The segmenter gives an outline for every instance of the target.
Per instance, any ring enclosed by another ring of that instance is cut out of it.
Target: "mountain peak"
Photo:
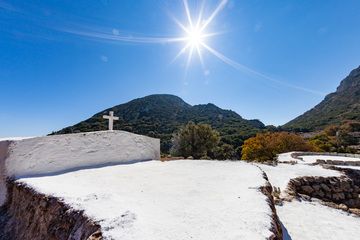
[[[283,126],[285,129],[306,130],[318,130],[332,124],[339,124],[346,120],[360,120],[360,65],[359,67],[351,71],[349,75],[342,80],[336,92],[328,94],[322,102],[321,102],[312,109],[306,112]]]
[[[96,114],[92,117],[75,125],[63,129],[55,134],[60,134],[91,131],[107,130],[107,122],[102,118],[103,114],[111,110],[120,119],[114,123],[114,129],[123,130],[131,132],[159,138],[161,139],[161,147],[163,152],[167,152],[171,146],[171,139],[174,132],[190,121],[209,124],[214,128],[219,131],[223,142],[231,144],[236,148],[240,146],[243,140],[253,135],[258,132],[263,124],[259,121],[248,120],[244,119],[234,111],[222,109],[211,103],[192,106],[184,101],[178,96],[167,94],[155,94],[135,99],[102,111]]]
[[[341,92],[349,90],[352,88],[356,88],[359,89],[360,87],[360,65],[359,67],[351,71],[349,75],[343,80],[341,82],[338,88],[337,87],[337,92]]]

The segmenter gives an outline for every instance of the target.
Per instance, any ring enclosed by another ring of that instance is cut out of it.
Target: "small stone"
[[[353,199],[349,199],[351,200],[346,201],[346,205],[351,208],[355,206],[355,201]]]
[[[316,162],[318,164],[324,164],[327,162],[325,160],[321,159],[317,159]]]
[[[336,208],[338,208],[338,205],[332,202],[323,202],[323,204],[329,207]]]
[[[320,191],[317,192],[318,196],[321,198],[322,198],[326,195],[325,194],[324,192],[320,190]]]
[[[89,240],[99,240],[103,239],[102,236],[102,232],[99,230],[97,231],[91,235],[88,239]]]
[[[349,199],[353,198],[353,195],[350,193],[346,193],[346,198]]]
[[[328,191],[325,195],[325,197],[329,200],[331,200],[332,196],[333,195],[329,192]]]
[[[48,204],[46,204],[48,203],[44,200],[40,202],[40,207],[42,208],[46,208]]]
[[[354,208],[350,208],[349,211],[350,212],[352,213],[360,216],[360,209]]]
[[[305,185],[307,186],[302,186],[301,188],[304,193],[309,195],[310,194],[315,191],[314,190],[311,186]]]
[[[319,191],[321,187],[319,186],[321,185],[316,184],[311,187],[316,191]]]
[[[346,211],[348,210],[348,207],[344,204],[339,204],[338,207],[340,209]]]
[[[331,190],[326,184],[322,183],[321,185],[320,183],[321,188],[326,192],[331,192]]]
[[[296,186],[299,186],[297,187],[301,186],[301,182],[300,181],[296,179],[292,179],[291,182],[293,184]]]
[[[345,198],[345,194],[341,192],[342,193],[338,193],[339,197],[340,200],[344,200]]]
[[[342,193],[336,193],[332,195],[332,199],[336,201],[343,200],[345,199],[345,195]]]
[[[298,195],[302,198],[302,199],[307,201],[311,201],[311,197],[307,195],[301,194]]]
[[[344,190],[350,189],[350,183],[347,181],[341,181],[340,184],[340,188]]]

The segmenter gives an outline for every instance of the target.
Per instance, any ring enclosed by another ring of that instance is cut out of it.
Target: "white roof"
[[[43,193],[59,197],[76,209],[84,209],[86,214],[95,220],[100,222],[105,237],[116,239],[133,240],[139,239],[158,240],[176,240],[195,239],[199,240],[222,239],[267,239],[271,234],[271,210],[266,198],[259,190],[259,186],[264,186],[266,182],[263,177],[262,172],[257,166],[242,162],[194,160],[181,160],[167,162],[151,161],[132,164],[76,171],[54,176],[18,179]]]

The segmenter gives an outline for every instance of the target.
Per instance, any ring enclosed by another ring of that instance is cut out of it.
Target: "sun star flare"
[[[207,33],[207,28],[214,19],[218,13],[222,10],[228,0],[222,0],[216,8],[210,15],[208,18],[203,18],[204,2],[202,2],[201,7],[199,13],[197,17],[197,21],[195,22],[192,16],[187,0],[183,0],[183,3],[188,22],[187,24],[183,24],[175,18],[174,19],[175,23],[184,31],[184,37],[180,39],[186,44],[179,52],[176,56],[173,61],[186,52],[188,53],[186,68],[186,72],[193,56],[195,50],[203,67],[205,69],[202,54],[202,50],[206,50],[210,48],[206,43],[206,39],[219,33]]]

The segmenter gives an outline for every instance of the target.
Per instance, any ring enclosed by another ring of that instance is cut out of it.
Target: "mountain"
[[[306,112],[302,115],[287,123],[282,127],[285,129],[291,130],[310,131],[322,129],[328,125],[341,123],[345,120],[360,120],[360,66],[352,71],[346,78],[342,80],[336,91],[326,96],[324,100],[317,105],[312,109]]]
[[[135,99],[126,103],[118,105],[100,112],[90,118],[75,125],[63,129],[51,134],[61,134],[103,130],[107,130],[107,121],[101,117],[110,111],[114,111],[114,115],[120,117],[119,121],[114,121],[114,129],[127,131],[131,132],[159,138],[161,139],[161,148],[163,152],[168,152],[171,146],[171,142],[172,134],[182,126],[186,124],[190,121],[197,123],[207,123],[220,132],[222,138],[222,142],[233,145],[235,148],[240,146],[246,138],[252,136],[261,129],[265,127],[261,121],[257,120],[248,120],[244,119],[234,111],[222,109],[211,103],[191,106],[175,95],[157,94]]]

